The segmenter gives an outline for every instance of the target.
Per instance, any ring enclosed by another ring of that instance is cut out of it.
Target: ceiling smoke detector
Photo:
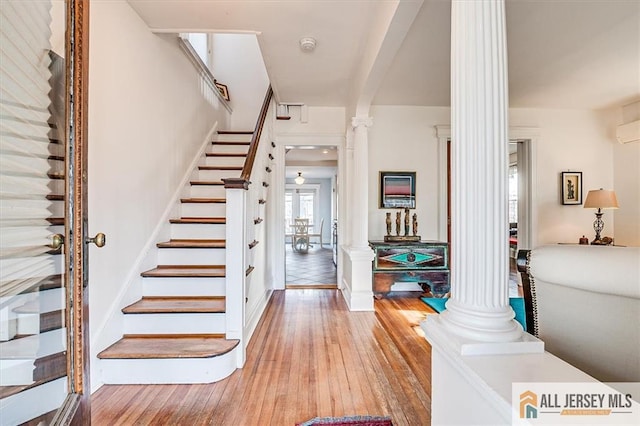
[[[314,38],[310,37],[305,37],[301,39],[300,40],[300,47],[302,51],[306,52],[310,52],[314,50],[316,46],[316,41]]]

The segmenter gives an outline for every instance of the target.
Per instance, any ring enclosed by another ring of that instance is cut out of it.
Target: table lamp
[[[595,208],[598,210],[595,212],[596,218],[593,225],[595,232],[595,239],[590,243],[593,245],[605,245],[601,238],[601,233],[604,228],[604,223],[602,219],[603,214],[602,209],[616,209],[619,207],[615,191],[611,190],[606,190],[602,189],[596,190],[590,190],[587,195],[584,205],[584,208]]]

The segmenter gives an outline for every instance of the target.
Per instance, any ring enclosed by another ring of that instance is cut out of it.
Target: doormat
[[[374,416],[351,416],[347,417],[317,417],[302,423],[297,423],[296,426],[330,425],[335,426],[352,426],[356,425],[361,426],[392,426],[393,424],[390,417]]]

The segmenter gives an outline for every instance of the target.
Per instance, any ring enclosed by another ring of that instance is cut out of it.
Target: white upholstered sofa
[[[640,247],[591,246],[569,245],[549,245],[519,253],[519,268],[523,273],[523,282],[530,280],[534,329],[540,339],[544,341],[546,350],[603,382],[615,382],[640,381]]]

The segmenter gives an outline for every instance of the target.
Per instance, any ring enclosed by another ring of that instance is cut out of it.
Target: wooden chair
[[[309,247],[309,220],[306,218],[295,218],[294,221],[294,227],[292,241],[292,249],[299,252],[307,252]]]
[[[319,232],[317,233],[309,233],[309,238],[316,237],[318,237],[320,243],[322,249],[323,247],[323,239],[322,241],[323,235],[322,237],[323,230],[324,218],[322,218],[320,224]]]

